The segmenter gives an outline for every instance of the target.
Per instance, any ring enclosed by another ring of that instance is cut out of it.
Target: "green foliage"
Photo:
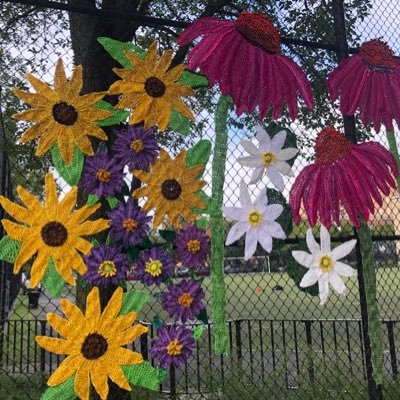
[[[0,241],[0,259],[9,263],[14,263],[20,249],[21,245],[21,243],[12,239],[10,236],[6,235]]]
[[[64,382],[54,387],[49,387],[45,392],[41,398],[41,400],[75,400],[76,398],[74,387],[75,374]]]
[[[44,276],[42,280],[42,283],[45,288],[52,297],[58,297],[61,295],[64,284],[64,280],[57,271],[54,263],[53,258],[51,258],[48,265]]]
[[[54,165],[60,175],[68,184],[72,186],[77,185],[80,179],[83,167],[84,161],[84,155],[82,151],[77,147],[74,148],[74,155],[71,164],[66,165],[63,160],[59,148],[57,144],[52,147],[51,151],[52,159]]]
[[[122,307],[120,313],[122,315],[128,314],[130,312],[139,312],[149,299],[149,294],[139,291],[129,291],[131,292],[124,293]]]

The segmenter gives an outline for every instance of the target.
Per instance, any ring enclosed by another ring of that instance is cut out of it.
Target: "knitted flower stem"
[[[397,145],[395,136],[394,131],[387,131],[386,134],[390,150],[395,159],[396,159],[397,165],[400,169],[400,157]],[[400,193],[400,177],[396,177],[397,185],[397,189]]]
[[[221,209],[223,202],[223,191],[228,140],[228,133],[227,122],[228,114],[231,103],[231,97],[221,95],[217,105],[215,119],[215,125],[216,135],[212,165],[212,195],[209,208],[210,218],[211,240],[211,272],[212,294],[212,313],[214,322],[215,344],[215,354],[229,354],[229,338],[226,320],[226,294],[224,278],[224,221]]]
[[[360,250],[362,259],[362,263],[366,302],[367,307],[368,325],[368,333],[371,349],[371,357],[373,373],[372,375],[377,385],[381,385],[383,382],[383,364],[384,358],[379,315],[378,304],[376,298],[376,276],[373,251],[373,245],[370,231],[364,219],[360,215],[361,227],[356,230],[359,240]]]

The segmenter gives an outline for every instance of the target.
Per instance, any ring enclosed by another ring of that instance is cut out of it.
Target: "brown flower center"
[[[96,174],[96,177],[100,182],[107,183],[109,182],[111,177],[111,173],[108,171],[101,168],[100,168]]]
[[[390,72],[395,68],[396,64],[392,51],[386,43],[377,39],[375,39],[364,43],[361,47],[359,54],[363,61],[367,64],[370,69],[379,71],[384,72]]]
[[[61,124],[69,126],[74,125],[74,124],[77,120],[78,116],[78,112],[77,111],[74,107],[70,105],[65,102],[59,102],[53,106],[52,112],[54,120],[57,122]]]
[[[44,243],[48,245],[53,247],[62,246],[66,241],[68,236],[68,232],[64,225],[56,221],[51,221],[44,225],[41,230],[41,236]]]
[[[269,53],[276,54],[280,52],[280,37],[278,29],[273,24],[270,18],[258,12],[242,12],[236,21],[234,21],[235,28],[249,41],[257,45]]]
[[[187,244],[187,250],[193,254],[195,254],[199,252],[201,248],[200,243],[200,241],[196,239],[192,240],[189,240]]]
[[[107,352],[108,346],[107,340],[101,335],[97,333],[93,333],[88,335],[85,339],[83,343],[81,348],[81,352],[84,357],[89,360],[94,360],[99,358]]]
[[[177,181],[173,179],[169,179],[171,180],[166,180],[162,183],[161,188],[161,192],[164,197],[169,200],[175,200],[180,197],[180,196],[182,192],[182,188],[178,181]]]
[[[185,308],[189,308],[192,304],[194,299],[193,298],[189,293],[183,293],[178,299],[178,304],[184,307]]]
[[[137,221],[134,220],[130,218],[129,218],[123,221],[123,228],[127,231],[132,231],[137,228],[138,224]]]
[[[344,135],[343,135],[333,127],[327,127],[321,131],[317,137],[315,144],[316,159],[317,163],[326,164],[331,164],[340,159],[344,157],[350,153],[352,148],[352,143],[346,139]]]
[[[145,90],[149,96],[154,97],[161,97],[164,95],[166,88],[165,84],[159,79],[155,77],[149,77],[145,82],[144,87],[145,85]]]
[[[138,139],[136,139],[131,143],[130,147],[135,153],[139,153],[143,151],[144,149],[144,145],[142,140]]]

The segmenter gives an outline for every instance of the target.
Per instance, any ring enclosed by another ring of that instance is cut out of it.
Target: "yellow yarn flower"
[[[188,107],[181,101],[181,96],[193,95],[193,89],[183,85],[177,82],[185,68],[184,64],[180,64],[169,70],[173,54],[172,50],[168,50],[163,53],[159,60],[157,54],[157,42],[153,42],[148,51],[144,60],[131,51],[125,51],[125,56],[133,66],[132,68],[118,69],[114,68],[113,70],[122,80],[117,81],[112,84],[109,90],[108,94],[122,94],[122,97],[115,108],[132,108],[133,110],[129,123],[136,124],[144,121],[144,128],[147,129],[157,124],[160,131],[164,131],[167,127],[170,120],[171,109],[173,109],[194,121],[194,116]]]
[[[79,252],[87,255],[92,247],[91,243],[81,237],[85,235],[93,235],[108,228],[108,220],[101,219],[86,221],[101,205],[85,206],[74,212],[73,209],[77,201],[78,189],[75,185],[59,203],[58,200],[55,181],[51,173],[47,173],[45,180],[45,204],[43,205],[37,198],[20,186],[17,187],[17,191],[25,207],[12,202],[0,195],[0,204],[8,214],[21,224],[3,218],[1,222],[8,235],[13,239],[22,243],[14,264],[14,273],[17,274],[28,260],[36,254],[36,258],[31,267],[31,288],[36,287],[44,275],[51,257],[53,258],[56,269],[63,279],[71,285],[75,285],[75,280],[73,274],[73,268],[81,274],[86,272],[87,268]]]
[[[155,208],[155,213],[153,225],[156,229],[160,224],[166,214],[174,227],[179,228],[180,224],[178,217],[181,216],[187,220],[193,222],[196,217],[191,208],[205,209],[206,205],[202,199],[196,194],[207,182],[197,179],[204,169],[204,165],[198,165],[188,168],[186,166],[186,151],[183,149],[175,159],[171,159],[167,152],[161,148],[160,157],[151,166],[151,170],[149,173],[141,170],[135,170],[131,173],[142,182],[148,185],[135,190],[133,194],[133,198],[148,197],[147,201],[142,208],[145,212]]]
[[[143,355],[122,347],[133,342],[141,335],[147,332],[148,328],[139,324],[132,325],[138,315],[135,311],[119,317],[123,298],[123,291],[121,287],[116,290],[102,314],[100,304],[99,291],[97,287],[91,290],[87,298],[85,316],[75,304],[63,298],[60,302],[66,320],[52,313],[47,313],[47,319],[50,325],[65,339],[42,336],[37,336],[36,340],[41,347],[53,353],[67,355],[56,371],[51,375],[48,381],[48,386],[56,386],[64,382],[76,373],[74,380],[74,389],[77,396],[82,400],[89,400],[90,384],[91,382],[102,400],[106,400],[109,392],[108,377],[121,388],[130,391],[131,387],[120,366],[143,363]]]
[[[103,130],[96,125],[96,121],[104,119],[111,115],[110,111],[101,110],[93,106],[105,96],[106,92],[93,93],[80,96],[80,92],[83,84],[82,75],[82,66],[76,67],[70,80],[66,78],[63,62],[60,58],[56,65],[54,80],[54,90],[31,74],[27,74],[28,80],[37,93],[26,92],[18,89],[13,89],[14,94],[33,108],[14,115],[14,119],[37,122],[31,127],[25,131],[20,140],[21,144],[40,137],[36,155],[41,157],[57,142],[63,161],[67,164],[72,163],[75,143],[82,152],[90,156],[94,154],[92,146],[88,136],[93,136],[102,140],[107,140],[107,136]]]

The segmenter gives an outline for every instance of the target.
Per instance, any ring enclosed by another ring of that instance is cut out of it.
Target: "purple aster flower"
[[[195,224],[191,224],[178,232],[175,242],[177,249],[178,257],[185,267],[198,267],[204,264],[210,251],[210,241],[204,230],[198,228]]]
[[[164,250],[160,248],[154,247],[149,250],[141,251],[138,258],[136,269],[137,277],[142,283],[149,286],[153,284],[159,285],[172,275],[174,268],[174,262],[170,255]]]
[[[113,196],[122,190],[124,180],[123,165],[117,163],[117,159],[109,159],[108,154],[103,152],[99,152],[92,157],[86,159],[80,186],[87,194],[95,194],[99,197],[108,196]]]
[[[116,140],[112,148],[115,153],[115,157],[119,159],[124,165],[128,165],[130,170],[137,169],[146,170],[158,155],[159,147],[153,130],[151,129],[146,130],[141,126],[129,126],[125,129],[122,129],[118,131]]]
[[[167,286],[169,291],[164,293],[162,303],[163,308],[173,317],[177,320],[184,322],[188,320],[195,320],[197,315],[205,308],[205,304],[202,301],[205,296],[204,292],[199,283],[193,280],[182,280],[179,284]]]
[[[116,245],[108,245],[100,244],[99,246],[93,247],[91,251],[84,259],[88,269],[87,273],[82,277],[85,279],[92,285],[106,287],[111,284],[118,285],[120,281],[125,279],[129,261],[128,257],[125,254],[121,253],[121,248]]]
[[[126,247],[130,246],[134,246],[142,242],[147,235],[150,228],[148,224],[151,221],[152,217],[146,215],[146,213],[138,206],[136,206],[133,199],[129,198],[126,204],[121,203],[111,211],[107,213],[108,217],[111,219],[110,224],[110,234],[115,240],[123,242],[121,243]]]
[[[175,325],[168,326],[162,325],[157,331],[157,338],[152,340],[150,354],[159,364],[162,368],[166,368],[171,365],[177,367],[186,362],[195,347],[195,341],[193,337],[193,332],[189,329],[183,326],[173,326]]]

